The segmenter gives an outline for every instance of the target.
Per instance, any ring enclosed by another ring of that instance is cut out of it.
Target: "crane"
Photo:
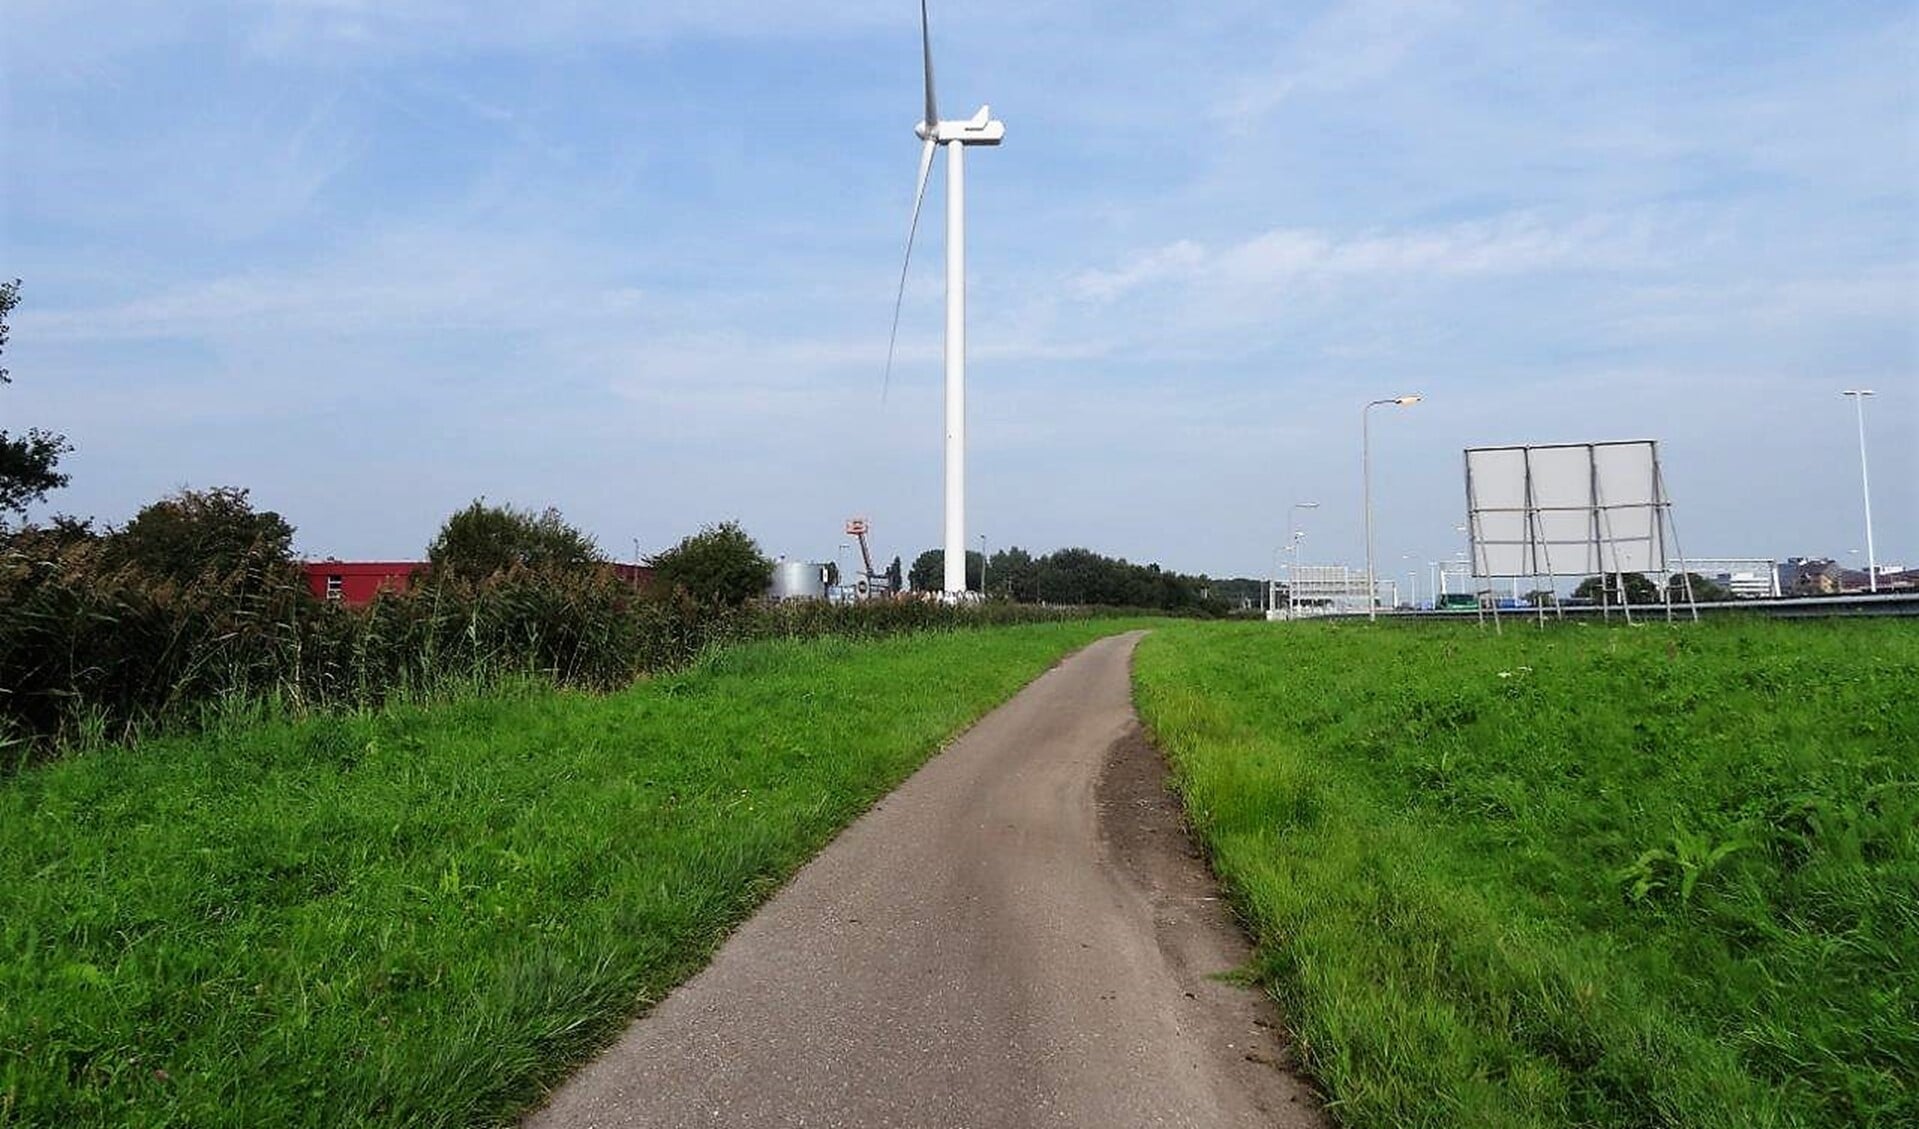
[[[860,516],[846,520],[844,533],[857,540],[862,560],[863,570],[853,586],[857,597],[863,599],[892,592],[892,581],[890,575],[876,570],[867,537],[870,530],[870,523]]]
[[[876,575],[867,539],[870,527],[865,518],[856,517],[848,519],[845,525],[845,533],[855,538],[859,546],[864,566],[863,575],[869,579]]]

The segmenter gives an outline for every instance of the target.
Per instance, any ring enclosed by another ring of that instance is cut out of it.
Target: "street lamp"
[[[1476,578],[1471,568],[1467,567],[1460,569],[1465,587],[1464,593],[1471,593],[1477,597],[1476,584]],[[1455,553],[1455,559],[1460,562],[1469,562],[1469,557],[1466,550],[1461,550]],[[1465,525],[1455,525],[1455,532],[1464,535],[1469,533],[1469,527]],[[1466,543],[1470,548],[1471,540],[1469,534],[1465,539]]]
[[[1292,549],[1292,543],[1276,546],[1270,559],[1268,582],[1265,595],[1267,617],[1270,622],[1277,610],[1277,576],[1281,566],[1281,558]]]
[[[1418,403],[1423,397],[1417,393],[1395,397],[1370,401],[1362,410],[1362,460],[1363,504],[1366,544],[1369,620],[1376,621],[1377,596],[1374,562],[1374,538],[1370,494],[1370,410],[1379,406],[1408,406]]]
[[[986,536],[982,533],[977,536],[980,543],[980,554],[982,558],[981,579],[981,597],[983,601],[986,597],[987,587],[986,582],[987,576]]]
[[[1865,399],[1876,394],[1870,389],[1843,390],[1842,394],[1854,399],[1857,418],[1866,532],[1869,586],[1871,592],[1877,593],[1877,571],[1873,537],[1869,480],[1863,410]]]
[[[1289,533],[1288,551],[1293,554],[1288,568],[1289,574],[1289,620],[1293,618],[1296,605],[1295,592],[1299,567],[1298,544],[1305,534],[1297,528],[1296,515],[1298,511],[1319,508],[1319,502],[1296,502],[1289,507],[1287,525]]]
[[[1300,569],[1300,548],[1305,536],[1303,532],[1295,530],[1289,540],[1285,550],[1289,554],[1288,573],[1288,621],[1296,619],[1300,601],[1297,591]]]

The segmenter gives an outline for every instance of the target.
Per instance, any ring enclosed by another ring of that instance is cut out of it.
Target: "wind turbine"
[[[984,106],[970,119],[959,121],[940,120],[937,109],[927,2],[921,0],[925,103],[922,119],[914,131],[924,142],[888,352],[886,380],[889,384],[908,267],[936,149],[945,145],[948,154],[945,373],[945,497],[943,589],[950,599],[965,593],[965,295],[964,148],[971,145],[996,146],[1004,139],[1004,123],[991,119],[990,107]]]

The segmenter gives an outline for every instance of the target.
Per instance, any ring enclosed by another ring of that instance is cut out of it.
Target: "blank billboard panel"
[[[1667,567],[1663,490],[1655,441],[1474,448],[1465,452],[1472,559],[1475,576],[1489,578],[1589,575],[1604,572],[1664,572]]]

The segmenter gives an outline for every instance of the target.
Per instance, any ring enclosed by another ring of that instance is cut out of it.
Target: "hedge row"
[[[155,728],[200,724],[212,711],[267,702],[295,711],[371,708],[394,696],[425,696],[511,677],[535,676],[558,685],[603,690],[688,663],[705,648],[748,639],[828,635],[870,637],[903,632],[1078,617],[1084,611],[999,605],[950,607],[931,602],[702,606],[681,595],[645,595],[600,570],[512,570],[478,581],[441,578],[355,609],[313,598],[297,570],[264,556],[184,584],[157,580],[107,562],[97,542],[50,548],[0,548],[0,764],[16,764],[67,745],[128,740]]]

